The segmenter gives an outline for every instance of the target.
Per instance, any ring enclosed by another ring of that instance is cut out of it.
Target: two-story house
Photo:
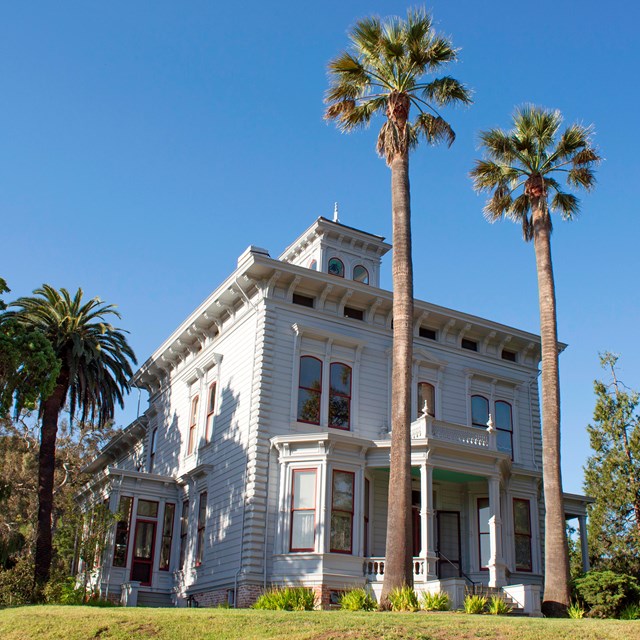
[[[150,604],[250,605],[265,586],[287,584],[313,586],[326,606],[343,589],[365,585],[379,595],[384,573],[389,472],[392,323],[392,293],[379,287],[382,257],[392,248],[383,238],[320,217],[276,259],[253,245],[240,256],[235,270],[144,363],[134,377],[134,384],[149,391],[149,409],[114,439],[87,469],[93,475],[81,497],[88,504],[107,499],[120,517],[107,546],[97,580],[103,595]],[[415,300],[412,434],[414,583],[417,589],[447,590],[458,604],[466,584],[479,583],[505,589],[532,614],[538,612],[542,576],[543,504],[541,497],[541,436],[538,385],[540,337],[492,321]],[[584,500],[574,495],[570,504],[584,531]]]

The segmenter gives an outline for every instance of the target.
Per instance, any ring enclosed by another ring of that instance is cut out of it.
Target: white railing
[[[491,423],[484,429],[440,421],[436,421],[430,416],[422,416],[411,424],[411,439],[420,439],[431,438],[438,440],[482,448],[492,450],[497,450],[497,445],[495,430]]]
[[[370,557],[364,561],[364,572],[365,576],[369,582],[382,582],[384,578],[385,568],[385,557]],[[425,558],[413,557],[413,575],[414,581],[426,581],[427,565]]]

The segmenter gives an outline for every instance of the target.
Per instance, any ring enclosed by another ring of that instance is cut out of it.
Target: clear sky
[[[26,295],[45,282],[116,303],[141,363],[234,268],[237,256],[251,243],[267,248],[275,257],[319,215],[331,216],[334,201],[339,201],[341,222],[391,238],[389,171],[375,153],[376,129],[345,136],[322,120],[327,62],[347,45],[347,30],[360,16],[406,14],[405,2],[234,2],[149,0],[94,2],[68,0],[64,2],[3,2],[0,10],[0,272],[13,290],[9,297]],[[556,223],[552,243],[557,289],[560,339],[570,344],[561,358],[564,480],[566,491],[581,491],[583,465],[589,450],[585,427],[593,414],[593,379],[600,375],[598,351],[611,350],[621,353],[621,379],[640,388],[638,265],[638,116],[638,7],[631,2],[505,1],[438,0],[429,4],[439,30],[452,36],[461,58],[448,72],[474,88],[475,105],[447,113],[458,137],[451,149],[421,147],[411,158],[415,288],[417,297],[537,333],[539,320],[533,247],[522,242],[520,228],[507,222],[490,226],[482,217],[483,198],[474,194],[467,174],[479,153],[477,131],[495,126],[508,127],[514,106],[527,102],[560,109],[568,120],[596,125],[596,142],[604,156],[595,192],[582,197],[582,216],[574,223]],[[125,425],[136,413],[135,395],[117,420]],[[390,260],[386,259],[382,286],[390,288]]]

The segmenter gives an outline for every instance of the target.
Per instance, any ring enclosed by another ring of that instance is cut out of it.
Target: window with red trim
[[[186,555],[188,532],[189,501],[189,500],[182,501],[182,511],[180,521],[180,569],[183,569],[185,561]]]
[[[435,417],[435,388],[432,384],[425,382],[418,382],[418,411],[417,415],[419,416],[423,414],[425,403],[427,403],[427,412],[430,417]]]
[[[210,442],[213,432],[214,415],[216,406],[216,390],[217,386],[215,382],[209,386],[207,408],[207,414],[205,436],[205,442]]]
[[[203,560],[205,541],[206,515],[207,503],[207,492],[201,492],[199,499],[198,521],[197,528],[196,553],[195,562],[196,566],[200,566]]]
[[[369,479],[365,478],[364,489],[364,528],[363,526],[364,534],[364,539],[363,552],[365,557],[369,557],[369,524],[370,502],[370,483]]]
[[[352,554],[354,499],[354,484],[355,474],[351,472],[340,471],[334,470],[332,482],[332,502],[330,536],[330,552],[335,552]]]
[[[197,424],[199,397],[197,394],[192,400],[191,405],[190,421],[189,425],[188,440],[188,447],[187,451],[188,455],[192,454],[195,448],[195,444]]]
[[[300,421],[320,425],[320,418],[322,394],[322,362],[317,358],[310,356],[302,356],[300,359],[297,419]]]
[[[515,550],[515,569],[518,571],[532,571],[532,548],[531,541],[532,537],[531,530],[530,504],[529,500],[514,498],[513,502],[514,524]]]
[[[341,363],[332,363],[330,366],[330,385],[329,408],[329,426],[346,430],[350,430],[351,383],[352,379],[352,372],[351,367]]]
[[[316,501],[316,469],[297,469],[292,471],[291,525],[290,538],[290,551],[315,551],[315,523]]]
[[[175,513],[175,503],[166,503],[164,510],[162,536],[160,553],[159,568],[161,570],[169,570],[173,532]]]

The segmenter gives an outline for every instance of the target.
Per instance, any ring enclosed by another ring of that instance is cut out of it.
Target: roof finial
[[[333,221],[335,222],[339,222],[338,211],[338,204],[336,201],[334,204],[334,210]]]

